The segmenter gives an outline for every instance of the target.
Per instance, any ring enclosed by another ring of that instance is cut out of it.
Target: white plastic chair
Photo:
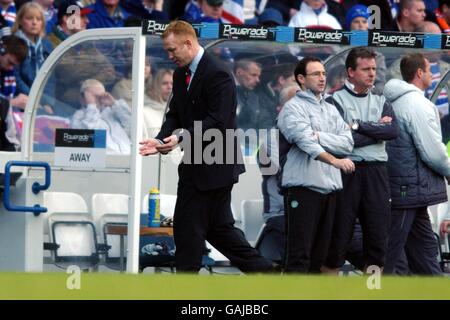
[[[64,269],[72,265],[77,265],[80,269],[85,270],[92,268],[96,268],[99,262],[99,257],[96,230],[92,221],[89,221],[77,214],[61,214],[57,213],[49,216],[50,235],[51,243],[53,247],[52,254],[54,264]]]
[[[103,228],[104,224],[108,222],[119,223],[126,223],[128,215],[129,207],[129,196],[125,194],[95,193],[97,194],[93,194],[91,202],[92,206],[92,212],[94,220],[97,230],[99,230],[99,235],[102,240],[103,238]]]
[[[85,217],[85,219],[90,220],[88,213],[88,208],[86,203],[82,197],[78,194],[70,192],[44,192],[43,197],[43,206],[47,208],[47,212],[41,214],[44,219],[44,235],[49,235],[49,228],[48,217],[53,214],[58,213],[58,214],[73,213],[77,214],[81,217]]]
[[[254,199],[252,200],[243,200],[241,204],[242,229],[245,235],[247,240],[253,245],[257,242],[258,237],[260,234],[265,222],[262,215],[263,211],[263,199]]]
[[[121,257],[120,246],[120,236],[116,235],[109,235],[104,233],[105,225],[119,223],[125,224],[128,222],[129,200],[129,196],[125,194],[96,193],[92,197],[92,210],[96,226],[99,234],[99,238],[101,242],[110,247],[106,254],[105,261],[106,266],[112,269],[119,269],[120,260],[117,260]],[[125,248],[127,245],[127,237],[123,237]]]
[[[44,192],[44,205],[48,210],[45,217],[48,220],[44,224],[44,235],[47,234],[50,241],[48,247],[52,252],[52,262],[59,267],[65,268],[70,265],[77,265],[82,269],[87,269],[94,267],[98,264],[98,256],[96,232],[92,219],[88,212],[87,206],[83,198],[79,195],[75,193],[65,192]]]

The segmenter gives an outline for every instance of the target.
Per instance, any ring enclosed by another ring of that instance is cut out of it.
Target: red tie
[[[188,87],[190,82],[191,76],[191,71],[189,67],[187,67],[186,70],[185,74],[186,78],[185,79],[186,87]]]

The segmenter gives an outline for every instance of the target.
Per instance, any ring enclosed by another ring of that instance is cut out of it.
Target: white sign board
[[[54,161],[56,166],[75,167],[98,168],[104,168],[106,161],[106,130],[65,129],[56,129],[55,150],[55,157]]]

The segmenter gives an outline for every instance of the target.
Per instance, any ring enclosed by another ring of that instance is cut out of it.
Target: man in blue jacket
[[[119,4],[119,0],[97,0],[96,3],[88,7],[89,8],[95,10],[88,15],[89,23],[87,29],[100,28],[123,27],[125,21],[131,14],[122,8]]]

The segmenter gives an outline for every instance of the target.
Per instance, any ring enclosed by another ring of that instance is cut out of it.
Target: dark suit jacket
[[[240,148],[235,137],[226,138],[225,129],[236,129],[235,119],[236,115],[236,87],[232,76],[219,60],[213,58],[205,52],[192,79],[188,92],[186,91],[185,76],[185,68],[176,68],[173,77],[173,96],[171,100],[165,122],[156,138],[161,140],[173,134],[176,129],[182,128],[190,133],[191,141],[183,137],[182,144],[185,154],[179,169],[180,179],[190,178],[199,190],[210,190],[230,186],[238,181],[239,174],[245,171],[244,164],[237,165],[238,158],[243,164]],[[221,141],[201,142],[202,155],[194,155],[194,149],[199,147],[194,147],[194,141],[202,141],[203,132],[209,129],[218,129],[222,135],[224,143],[220,149],[213,148],[213,144]],[[203,150],[220,160],[215,163],[205,163],[203,156]],[[201,131],[196,129],[197,137],[194,137],[194,121],[202,121]],[[201,163],[193,162],[200,157]],[[211,153],[212,148],[216,151]]]

